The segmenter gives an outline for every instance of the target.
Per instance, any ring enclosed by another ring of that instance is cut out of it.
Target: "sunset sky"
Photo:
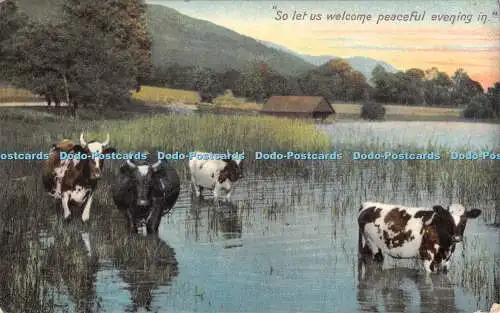
[[[277,43],[297,52],[313,55],[332,55],[340,57],[365,56],[384,61],[401,70],[417,67],[425,70],[434,66],[451,75],[459,67],[464,68],[474,80],[478,81],[487,88],[500,79],[500,16],[492,13],[500,11],[500,0],[426,1],[391,1],[387,0],[375,1],[233,1],[163,1],[155,0],[146,3],[165,5],[192,17],[207,20],[253,38]],[[425,12],[424,22],[404,22],[384,21],[376,23],[379,14],[411,14],[412,10],[421,15]],[[293,12],[322,13],[322,21],[303,20],[299,21],[275,21],[279,10],[292,16]],[[326,14],[344,12],[357,14],[372,14],[372,20],[364,23],[353,21],[326,21]],[[452,22],[430,20],[433,15],[446,14],[460,16],[472,15],[472,20],[467,24],[465,20]],[[482,13],[488,17],[486,23],[476,20]]]

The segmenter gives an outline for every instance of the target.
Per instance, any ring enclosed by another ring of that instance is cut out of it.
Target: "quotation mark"
[[[499,15],[498,12],[499,11],[495,11],[491,14],[494,16],[495,16],[495,17]]]
[[[277,6],[275,5],[273,5],[272,9],[277,10]]]

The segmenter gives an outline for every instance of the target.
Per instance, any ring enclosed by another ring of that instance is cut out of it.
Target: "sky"
[[[486,88],[500,80],[500,11],[500,0],[480,0],[440,1],[420,0],[324,1],[219,1],[209,0],[201,1],[151,0],[146,3],[165,5],[194,18],[203,19],[256,39],[274,42],[297,52],[312,55],[331,55],[339,57],[364,56],[384,61],[401,70],[412,68],[419,68],[424,70],[435,67],[451,76],[457,68],[463,68],[473,79],[478,81]],[[327,14],[343,14],[351,16],[364,15],[365,20],[328,20]],[[415,17],[421,17],[420,21],[398,21],[384,20],[384,16],[399,15],[401,19],[413,12]],[[307,13],[306,18],[301,20],[291,20],[294,13]],[[311,20],[312,14],[321,14],[321,20]],[[285,21],[285,13],[289,15]]]

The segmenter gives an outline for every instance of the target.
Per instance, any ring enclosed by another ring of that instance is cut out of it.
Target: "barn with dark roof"
[[[306,118],[324,119],[336,113],[332,106],[324,97],[318,96],[272,96],[266,102],[260,112],[264,114],[287,117]]]

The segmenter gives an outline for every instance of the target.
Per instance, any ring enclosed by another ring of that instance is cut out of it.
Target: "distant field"
[[[3,87],[1,88],[0,89],[0,102],[26,102],[39,101],[43,101],[43,98],[32,94],[32,93],[26,90],[9,87]]]
[[[147,86],[142,86],[140,92],[132,92],[133,99],[141,100],[149,104],[170,106],[181,104],[192,105],[200,102],[200,98],[198,93],[194,91]],[[462,109],[456,108],[441,108],[417,106],[391,105],[384,105],[386,109],[386,117],[403,117],[408,119],[415,118],[436,118],[453,119],[460,118]],[[258,111],[263,106],[254,102],[250,102],[242,98],[236,98],[229,92],[214,99],[214,105],[218,107],[223,108]],[[43,99],[32,94],[25,90],[6,87],[7,88],[0,88],[0,102],[22,102],[43,101]],[[333,106],[337,114],[337,118],[355,118],[359,116],[361,104],[338,103],[334,103]]]
[[[185,102],[189,104],[193,104],[200,101],[197,92],[191,91],[181,90],[166,88],[143,86],[141,92],[133,94],[135,98],[148,102],[153,102],[156,104],[170,104],[174,102]],[[460,118],[462,109],[454,108],[440,108],[417,106],[391,105],[385,105],[387,116],[424,117],[437,117]],[[247,101],[244,99],[235,97],[231,94],[226,93],[217,97],[213,102],[216,106],[224,108],[230,108],[246,110],[260,110],[262,105],[252,102]],[[333,106],[339,117],[354,116],[359,116],[361,104],[335,103]]]
[[[141,86],[141,90],[138,92],[133,92],[132,97],[135,99],[141,100],[145,102],[152,102],[155,104],[171,104],[174,102],[182,102],[186,104],[194,104],[200,101],[200,98],[197,92],[193,91],[166,88],[147,86]]]
[[[386,115],[406,116],[421,117],[439,117],[437,116],[459,118],[461,115],[462,109],[458,108],[441,108],[418,106],[390,105],[383,105],[386,109]],[[355,104],[342,103],[338,104],[332,104],[338,115],[354,115],[352,114],[359,115],[361,106],[360,104]]]

